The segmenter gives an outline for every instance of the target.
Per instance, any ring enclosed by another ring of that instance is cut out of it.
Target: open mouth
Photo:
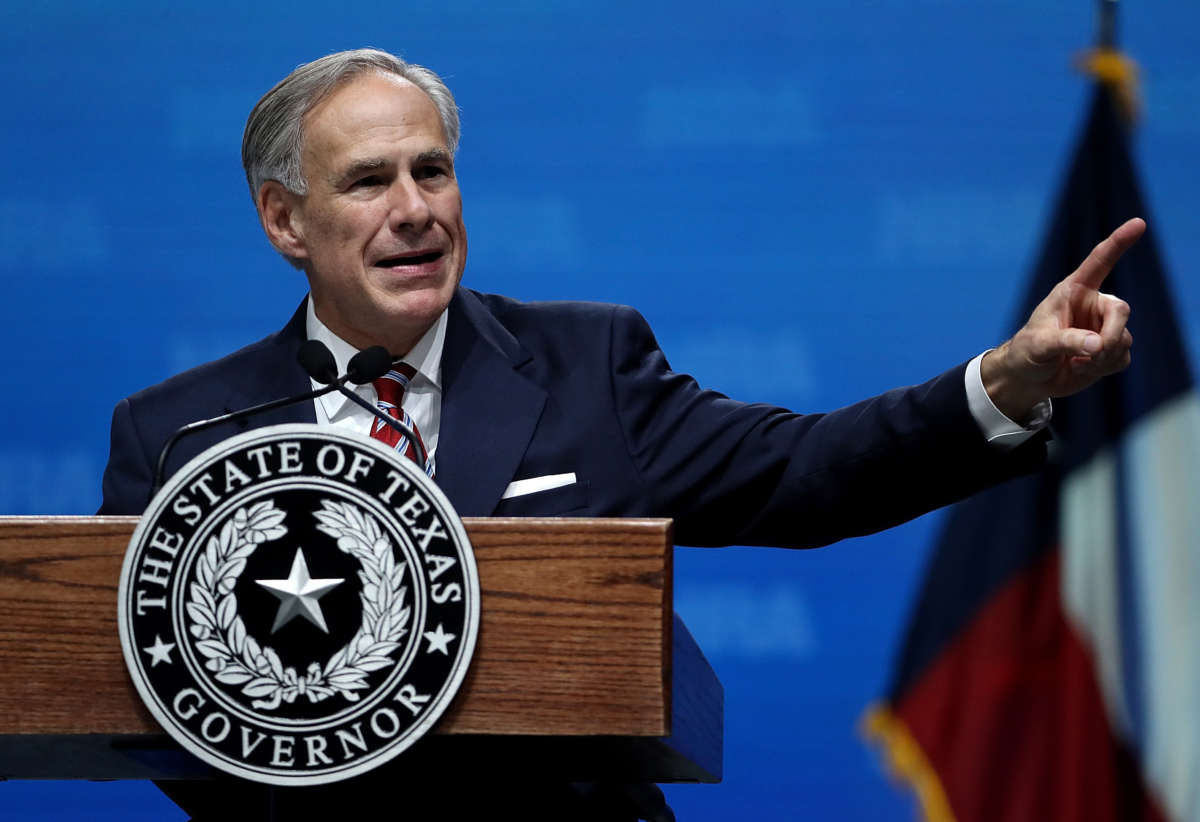
[[[381,259],[376,264],[376,266],[392,268],[412,266],[418,266],[429,263],[435,262],[443,256],[443,251],[432,251],[418,254],[403,255]]]

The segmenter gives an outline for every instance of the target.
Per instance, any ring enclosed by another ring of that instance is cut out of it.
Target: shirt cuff
[[[971,360],[967,366],[964,379],[969,410],[987,441],[994,447],[1005,451],[1015,448],[1046,427],[1052,415],[1052,406],[1049,399],[1043,400],[1032,409],[1028,423],[1023,426],[1013,421],[997,409],[983,386],[980,370],[981,359],[989,352],[985,351]]]

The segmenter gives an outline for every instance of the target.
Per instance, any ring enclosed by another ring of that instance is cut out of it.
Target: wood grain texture
[[[671,603],[671,524],[669,520],[469,519],[463,521],[476,554],[482,594],[480,634],[473,662],[459,695],[434,730],[426,748],[456,762],[466,757],[492,758],[497,750],[513,750],[538,759],[546,773],[609,774],[610,778],[715,781],[720,775],[721,688],[687,631],[674,627]],[[169,741],[141,703],[127,674],[118,638],[116,598],[120,569],[137,517],[0,517],[0,776],[102,778],[194,777],[206,772]],[[701,706],[696,719],[675,714],[676,735],[672,736],[672,671],[689,679],[676,690]]]
[[[670,522],[646,520],[467,520],[466,525],[477,559],[483,595],[481,626],[475,658],[462,692],[436,731],[447,734],[605,734],[662,736],[670,732],[669,690],[663,676],[670,659]],[[158,732],[157,725],[142,707],[126,673],[116,628],[116,591],[123,554],[137,520],[131,517],[0,517],[0,734],[130,734]]]
[[[481,628],[475,658],[465,684],[466,695],[449,710],[441,731],[449,733],[666,735],[670,732],[669,682],[664,679],[670,660],[670,533],[667,521],[494,519],[465,521],[479,567],[482,601]]]
[[[125,669],[117,632],[116,593],[123,555],[138,518],[32,517],[0,517],[0,734],[114,734],[161,733],[157,724],[141,704]]]

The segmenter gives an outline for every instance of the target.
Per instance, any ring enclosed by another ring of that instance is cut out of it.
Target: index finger
[[[1107,238],[1098,244],[1074,272],[1067,277],[1067,281],[1081,284],[1092,289],[1098,289],[1122,255],[1141,237],[1147,226],[1142,218],[1132,218],[1121,225]]]

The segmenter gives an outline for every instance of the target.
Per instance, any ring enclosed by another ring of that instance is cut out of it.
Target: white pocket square
[[[501,496],[502,500],[531,494],[573,484],[576,482],[576,473],[567,473],[548,475],[513,481],[507,487]]]

